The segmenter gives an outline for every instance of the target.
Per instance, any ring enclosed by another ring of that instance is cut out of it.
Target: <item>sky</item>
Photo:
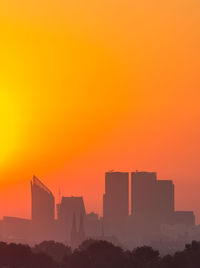
[[[0,163],[0,217],[7,215],[30,217],[30,181],[33,175],[38,176],[53,192],[58,203],[60,188],[62,195],[83,195],[87,211],[102,213],[102,195],[104,191],[104,173],[109,170],[128,171],[142,170],[149,171],[157,171],[159,179],[173,179],[175,186],[176,210],[194,210],[198,221],[200,220],[199,194],[200,180],[199,154],[200,150],[200,120],[200,79],[199,75],[200,65],[200,0],[171,0],[167,1],[149,0],[134,1],[128,0],[15,0],[0,0]]]

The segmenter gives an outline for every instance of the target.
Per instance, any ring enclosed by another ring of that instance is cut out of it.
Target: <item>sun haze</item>
[[[200,90],[199,67],[200,57],[200,32],[199,1],[194,0],[188,1],[171,0],[166,2],[149,0],[138,1],[122,0],[85,1],[41,0],[30,1],[20,0],[0,0],[0,28],[1,32],[0,53],[1,58],[0,75],[0,169],[1,175],[0,206],[1,216],[9,214],[29,217],[30,213],[30,204],[29,181],[35,173],[52,189],[57,198],[59,187],[65,195],[84,195],[87,209],[101,212],[102,194],[104,190],[104,172],[110,169],[130,171],[137,169],[157,171],[160,178],[173,180],[176,186],[176,205],[178,209],[195,210],[198,217],[198,205],[200,201],[198,190],[200,185],[199,176],[199,122],[200,110],[199,106]]]

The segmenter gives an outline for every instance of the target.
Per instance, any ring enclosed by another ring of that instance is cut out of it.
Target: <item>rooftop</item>
[[[39,179],[35,176],[33,176],[32,182],[31,180],[32,185],[35,185],[45,191],[49,194],[52,195],[52,193]]]

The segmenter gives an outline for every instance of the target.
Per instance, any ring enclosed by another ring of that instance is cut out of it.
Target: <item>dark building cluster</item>
[[[161,227],[166,225],[171,226],[175,226],[182,225],[188,228],[195,225],[195,217],[193,211],[175,211],[174,196],[174,183],[170,180],[157,180],[157,174],[153,172],[139,172],[137,171],[130,174],[127,172],[110,172],[106,173],[105,189],[103,209],[103,219],[105,230],[110,234],[117,236],[122,241],[126,241],[127,245],[132,243],[141,244],[161,238]],[[131,194],[130,201],[131,201],[130,216],[129,213],[129,191]],[[131,178],[131,192],[129,189],[129,174]]]
[[[34,176],[31,182],[32,212],[32,216],[31,220],[12,217],[3,217],[0,223],[0,238],[5,241],[24,242],[31,244],[37,243],[44,240],[53,240],[65,243],[75,248],[79,245],[86,239],[102,239],[128,248],[145,244],[150,244],[156,241],[175,239],[180,239],[184,237],[184,241],[198,234],[198,228],[195,224],[195,217],[192,211],[175,211],[174,185],[171,180],[158,180],[155,172],[118,172],[110,171],[105,174],[105,192],[103,196],[103,216],[101,217],[95,213],[91,213],[87,214],[84,203],[83,197],[72,196],[68,197],[63,196],[57,205],[55,205],[55,199],[52,193],[39,179]]]

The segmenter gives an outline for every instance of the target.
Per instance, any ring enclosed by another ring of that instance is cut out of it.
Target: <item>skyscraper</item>
[[[103,197],[103,216],[105,220],[113,221],[114,222],[124,220],[122,219],[126,220],[129,214],[129,173],[127,172],[107,172],[105,175],[105,193]]]
[[[170,180],[157,180],[156,184],[157,192],[157,214],[161,223],[168,223],[170,222],[175,209],[174,206],[175,201],[174,200],[174,185],[172,181]]]
[[[32,208],[32,224],[34,240],[38,240],[40,241],[46,239],[51,239],[53,238],[54,228],[55,220],[54,222],[55,206],[55,202],[54,197],[52,193],[39,179],[34,176],[31,182],[31,186]]]
[[[34,176],[31,182],[31,187],[32,207],[32,221],[41,223],[46,223],[46,224],[54,220],[55,208],[55,202],[54,197],[52,193],[39,179]]]
[[[131,190],[132,194],[131,203],[132,207],[131,208],[132,215],[137,217],[148,218],[152,221],[156,221],[160,223],[168,223],[173,215],[174,211],[174,183],[170,180],[157,180],[157,174],[153,172],[136,172],[131,172]]]
[[[157,177],[156,173],[152,172],[140,172],[136,171],[131,173],[131,214],[133,215],[137,215],[143,213],[152,213],[156,208],[156,202],[155,198],[156,190],[156,177]]]

